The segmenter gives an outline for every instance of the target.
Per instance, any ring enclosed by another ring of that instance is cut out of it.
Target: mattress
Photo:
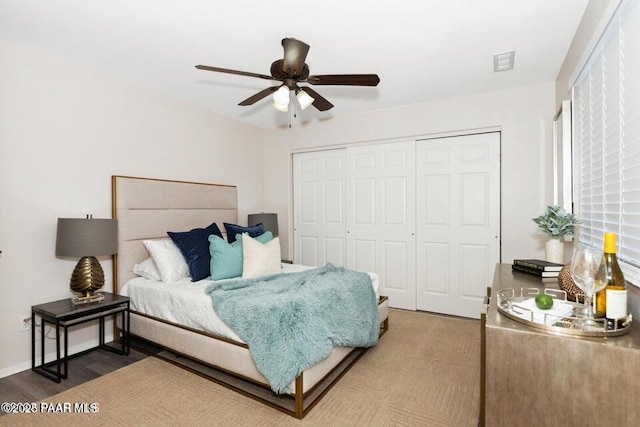
[[[213,308],[210,296],[205,293],[206,287],[214,282],[207,280],[192,282],[189,277],[175,282],[165,283],[140,277],[136,277],[128,281],[119,293],[129,297],[131,310],[140,313],[156,317],[174,323],[243,343],[241,339],[218,317]],[[282,263],[283,273],[292,273],[314,268],[307,266]],[[376,298],[378,298],[379,276],[374,273],[369,273]],[[215,283],[225,282],[220,280]]]

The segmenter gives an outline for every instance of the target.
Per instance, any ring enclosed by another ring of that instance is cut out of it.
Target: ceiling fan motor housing
[[[270,69],[270,72],[273,78],[277,80],[283,80],[287,78],[291,78],[297,81],[302,81],[306,80],[309,75],[309,68],[307,64],[303,64],[303,68],[300,75],[295,75],[292,70],[284,70],[284,60],[280,59],[273,62]]]

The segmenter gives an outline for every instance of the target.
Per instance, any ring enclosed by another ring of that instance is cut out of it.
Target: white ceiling
[[[341,115],[388,108],[443,98],[554,81],[586,6],[588,0],[398,0],[392,1],[352,0],[325,0],[321,2],[246,0],[229,1],[197,0],[117,0],[99,1],[77,0],[0,0],[0,39],[47,53],[228,117],[263,128],[288,125],[290,115],[274,110],[268,97],[249,107],[237,106],[239,102],[259,91],[278,82],[198,70],[193,66],[201,64],[269,75],[270,64],[283,56],[282,37],[297,38],[312,46],[306,59],[312,74],[377,73],[382,81],[377,87],[315,86],[315,90],[335,105],[330,111],[320,112],[311,107],[300,113],[294,123],[327,119]],[[493,73],[493,53],[516,50],[514,71]]]

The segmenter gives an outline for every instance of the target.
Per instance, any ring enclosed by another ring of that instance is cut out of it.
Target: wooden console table
[[[481,414],[481,425],[492,426],[640,426],[640,406],[637,401],[640,393],[640,319],[634,319],[629,334],[620,337],[584,338],[557,335],[513,321],[499,313],[495,296],[498,290],[505,288],[538,287],[557,288],[557,281],[543,281],[536,276],[512,271],[511,264],[497,264],[491,291],[492,296],[482,323],[482,394],[484,398]]]

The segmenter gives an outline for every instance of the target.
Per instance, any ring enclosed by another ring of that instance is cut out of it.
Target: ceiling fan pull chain
[[[290,106],[291,106],[290,110],[289,119],[289,128],[293,127],[292,126],[293,119],[297,117],[296,110],[296,102],[294,101],[295,102],[290,102]]]

